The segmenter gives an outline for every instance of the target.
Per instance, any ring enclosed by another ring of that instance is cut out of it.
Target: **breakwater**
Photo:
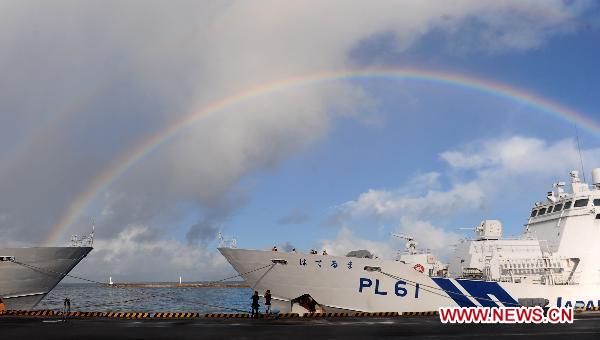
[[[249,288],[248,284],[241,282],[229,282],[227,283],[164,283],[121,283],[105,284],[102,286],[109,288]]]

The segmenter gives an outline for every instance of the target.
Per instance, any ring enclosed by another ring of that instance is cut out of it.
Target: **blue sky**
[[[218,231],[237,238],[240,247],[259,248],[290,244],[302,249],[325,248],[339,255],[356,248],[369,248],[386,257],[403,244],[390,239],[390,232],[410,234],[445,257],[452,243],[467,234],[457,228],[473,226],[487,218],[501,219],[507,235],[519,233],[533,201],[542,200],[554,181],[567,179],[568,171],[579,167],[573,122],[508,99],[454,86],[415,80],[343,79],[316,82],[263,95],[202,117],[98,190],[90,187],[131,150],[190,114],[216,101],[284,79],[345,69],[410,68],[470,76],[515,87],[562,104],[598,122],[600,75],[600,6],[595,1],[475,1],[306,1],[173,2],[60,1],[45,4],[6,1],[0,13],[0,67],[5,71],[0,81],[0,227],[0,246],[39,246],[90,189],[95,193],[63,231],[58,244],[66,243],[69,235],[87,233],[93,217],[97,226],[95,249],[76,272],[82,276],[123,281],[221,278],[232,270],[216,249]],[[586,170],[600,165],[600,139],[598,132],[579,127]]]

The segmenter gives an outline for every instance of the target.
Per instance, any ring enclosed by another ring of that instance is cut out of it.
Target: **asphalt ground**
[[[217,319],[159,320],[155,319],[133,320],[95,318],[87,319],[70,319],[65,322],[55,319],[4,317],[0,318],[0,333],[2,339],[130,339],[307,339],[370,339],[393,338],[460,339],[464,338],[499,339],[529,338],[538,339],[563,339],[569,337],[573,339],[600,339],[600,313],[576,315],[574,324],[442,324],[437,317],[424,317],[356,318],[352,317],[307,319],[303,318],[271,320],[259,319]]]

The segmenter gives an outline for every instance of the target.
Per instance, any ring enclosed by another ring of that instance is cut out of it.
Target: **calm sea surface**
[[[66,283],[59,285],[37,305],[35,309],[62,309],[65,297],[71,298],[71,311],[138,311],[145,312],[164,311],[199,312],[203,313],[212,312],[249,312],[252,293],[250,288],[114,288],[101,286],[94,284],[86,284]]]

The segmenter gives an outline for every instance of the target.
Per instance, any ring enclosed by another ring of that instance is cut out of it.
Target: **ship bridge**
[[[579,269],[581,273],[580,283],[595,283],[600,282],[600,265],[597,260],[600,250],[600,169],[593,169],[592,174],[592,186],[581,182],[578,171],[571,171],[570,192],[565,192],[565,182],[558,182],[553,185],[553,190],[548,192],[545,202],[537,202],[531,211],[530,217],[525,225],[525,234],[542,242],[546,252],[560,256],[580,259]]]

